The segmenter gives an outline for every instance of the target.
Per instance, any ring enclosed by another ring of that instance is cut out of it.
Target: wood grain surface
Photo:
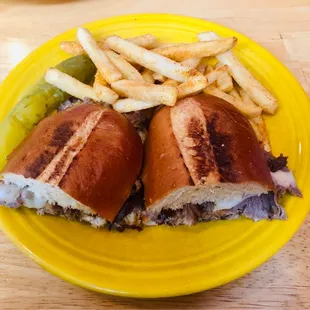
[[[228,26],[251,37],[278,57],[294,74],[306,91],[310,96],[310,6],[308,0],[213,0],[82,0],[78,1],[70,0],[1,0],[0,5],[0,83],[17,63],[31,51],[52,37],[79,24],[115,15],[152,12],[183,14],[206,19]],[[225,286],[193,295],[175,298],[156,300],[141,300],[120,298],[102,295],[76,287],[59,279],[43,270],[18,250],[0,230],[0,309],[310,309],[310,253],[309,249],[310,229],[309,217],[289,243],[270,260],[250,274]]]

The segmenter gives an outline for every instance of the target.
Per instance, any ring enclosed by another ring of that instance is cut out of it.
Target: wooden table
[[[0,5],[0,81],[2,81],[11,69],[27,54],[47,40],[60,33],[79,24],[110,16],[131,13],[154,12],[163,12],[195,16],[220,23],[248,35],[272,52],[288,67],[300,82],[308,94],[310,94],[310,6],[308,0],[213,0],[169,0],[62,0],[1,0]],[[43,270],[17,250],[4,234],[0,232],[0,309],[7,309],[136,309],[190,309],[310,309],[310,253],[309,249],[310,229],[310,217],[290,242],[269,261],[252,273],[232,283],[210,291],[183,297],[150,301],[119,298],[97,294],[74,286],[55,277]]]

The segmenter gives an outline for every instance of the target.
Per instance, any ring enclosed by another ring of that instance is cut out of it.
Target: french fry
[[[167,79],[166,77],[161,74],[155,72],[154,74],[153,72],[153,76],[154,80],[161,82],[165,82]]]
[[[170,86],[157,85],[144,82],[131,81],[127,80],[121,80],[116,82],[112,83],[112,89],[117,92],[121,96],[126,97],[151,103],[157,105],[161,104],[170,106],[174,106],[176,102],[177,98],[177,88]]]
[[[254,108],[255,106],[255,109],[260,110],[261,113],[260,114],[262,113],[262,109],[254,103],[248,93],[242,89],[239,85],[236,85],[236,89],[239,93],[242,100],[246,106],[250,106]]]
[[[147,34],[139,36],[136,37],[125,39],[137,45],[147,49],[151,49],[155,47],[157,43],[157,40],[155,36],[151,34]],[[84,54],[86,53],[82,46],[78,42],[72,41],[62,41],[60,44],[60,49],[67,53],[75,56],[76,55]],[[105,43],[105,39],[101,40],[97,40],[97,44],[100,48],[104,50],[108,48],[106,44]]]
[[[51,68],[46,71],[44,78],[46,82],[77,98],[84,100],[85,98],[89,98],[95,101],[103,101],[99,99],[94,89],[90,86],[82,83],[69,75],[62,72],[56,69]]]
[[[245,68],[234,55],[231,51],[228,51],[217,56],[218,60],[223,64],[227,64],[229,67],[229,72],[237,83],[248,93],[253,101],[258,105],[266,112],[274,115],[277,109],[278,105],[276,98]],[[213,32],[205,32],[198,35],[199,41],[204,41],[217,40],[219,37]]]
[[[96,74],[95,75],[94,83],[93,84],[93,88],[96,85],[100,85],[107,86],[108,84],[103,78],[99,71],[97,70]]]
[[[134,44],[147,49],[151,49],[155,47],[157,43],[157,40],[155,36],[151,34],[147,34],[139,36],[138,36],[131,38],[126,39]]]
[[[126,113],[140,110],[147,109],[157,106],[157,104],[147,102],[130,98],[126,98],[128,99],[123,99],[117,100],[117,102],[113,105],[113,109],[121,113]]]
[[[102,77],[98,70],[95,76],[95,80],[93,86],[97,96],[100,100],[109,104],[113,104],[119,97],[117,93],[116,93],[111,89],[107,86],[107,83]]]
[[[220,77],[222,73],[227,71],[228,70],[228,66],[226,65],[224,65],[206,74],[205,76],[207,80],[207,85],[210,85],[216,81]]]
[[[128,62],[120,55],[119,55],[113,51],[109,50],[106,50],[105,53],[114,66],[119,70],[125,79],[139,81],[144,81],[143,77],[142,76],[136,68],[134,67]]]
[[[201,58],[197,58],[193,57],[195,58],[189,58],[185,60],[182,61],[181,64],[191,70],[196,69],[200,63],[201,62]]]
[[[217,87],[221,90],[225,92],[228,92],[232,90],[234,86],[233,85],[233,81],[231,75],[226,71],[225,70],[217,79]],[[216,66],[216,68],[219,68],[221,65],[219,62]]]
[[[153,51],[161,55],[176,61],[180,61],[195,57],[195,58],[199,58],[213,56],[227,51],[235,46],[237,42],[237,38],[233,37],[232,38],[222,39],[206,42],[199,42],[175,45],[173,46],[153,49]]]
[[[178,44],[185,44],[183,43],[170,43],[158,42],[155,47],[156,48],[161,48],[174,46]]]
[[[207,80],[205,76],[200,73],[201,72],[196,71],[187,81],[177,86],[178,98],[179,99],[186,97],[186,96],[198,93],[202,90],[207,86]]]
[[[60,49],[69,54],[75,56],[77,55],[86,54],[86,52],[80,43],[75,41],[62,41],[60,44]],[[105,44],[104,46],[104,41],[96,41],[97,44],[100,49],[106,49]]]
[[[243,90],[239,87],[241,86],[235,85],[235,89],[234,87],[228,94],[235,98],[236,101],[238,102],[242,102],[245,109],[246,109],[253,112],[247,114],[245,115],[249,118],[257,117],[262,113],[262,109],[255,104],[244,90]],[[243,97],[241,94],[242,91]]]
[[[249,118],[257,117],[261,114],[261,110],[256,106],[254,107],[245,105],[242,100],[236,98],[231,95],[226,93],[215,87],[210,85],[204,89],[204,93],[212,95],[220,98],[225,100],[234,106],[244,115]]]
[[[176,87],[180,84],[176,81],[171,79],[167,79],[162,85],[167,86],[171,86]]]
[[[235,105],[234,98],[234,97],[226,93],[211,85],[210,85],[203,90],[203,91],[205,94],[209,94],[215,96],[224,100],[232,104],[233,105]]]
[[[214,69],[209,63],[206,67],[206,71],[205,69],[206,74],[207,74],[213,71]]]
[[[255,118],[252,118],[249,120],[251,125],[254,130],[258,140],[265,151],[269,152],[272,150],[271,149],[268,132],[264,119],[262,115],[259,116]]]
[[[106,86],[101,85],[97,85],[94,89],[96,93],[96,94],[100,101],[110,104],[113,104],[119,97],[117,93],[116,93],[108,87]]]
[[[78,28],[77,35],[78,39],[80,43],[91,59],[105,80],[110,84],[115,81],[122,79],[122,75],[118,69],[114,66],[106,55],[104,51],[99,47],[89,31],[83,28]]]
[[[228,94],[235,98],[236,99],[240,101],[242,101],[242,99],[238,91],[234,88],[228,93]]]
[[[153,73],[152,71],[148,69],[144,69],[142,73],[142,76],[145,82],[149,83],[154,84],[154,80]]]
[[[197,70],[201,73],[205,75],[207,73],[206,70],[208,64],[207,63],[205,59],[202,59],[197,67]]]
[[[83,48],[78,42],[70,41],[64,41],[60,43],[60,49],[69,54],[74,56],[78,55],[85,54],[85,52]]]
[[[146,49],[140,47],[117,36],[112,36],[106,39],[107,46],[113,50],[129,58],[133,61],[139,64],[148,69],[161,74],[166,77],[173,79],[179,82],[185,82],[189,77],[189,73],[187,68],[176,62],[168,58],[164,57]]]

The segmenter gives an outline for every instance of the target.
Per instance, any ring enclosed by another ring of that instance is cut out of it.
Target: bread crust
[[[163,108],[156,113],[150,125],[149,136],[147,140],[145,151],[145,163],[143,171],[143,180],[145,191],[145,199],[147,207],[163,198],[173,191],[188,185],[193,185],[193,182],[185,165],[171,125],[171,111],[186,102],[200,105],[206,119],[208,136],[207,137],[211,143],[213,150],[214,161],[216,164],[213,169],[219,171],[220,177],[219,182],[239,183],[256,182],[263,186],[267,190],[273,190],[274,187],[266,160],[255,134],[248,120],[235,108],[227,102],[219,98],[209,95],[202,94],[190,97],[179,101],[175,107],[167,107]]]
[[[169,107],[164,107],[155,113],[150,124],[148,135],[145,146],[145,150],[144,165],[142,174],[142,178],[144,185],[144,193],[146,205],[150,205],[160,199],[174,190],[184,186],[192,185],[193,183],[185,165],[183,161],[182,156],[177,144],[172,128]]]
[[[129,195],[132,187],[139,175],[142,165],[143,149],[141,139],[132,125],[126,118],[117,112],[97,104],[82,104],[51,116],[43,120],[20,145],[9,155],[7,164],[1,173],[13,173],[22,175],[27,178],[39,179],[55,157],[66,148],[78,130],[84,127],[86,121],[96,114],[96,123],[87,137],[77,137],[74,145],[78,145],[80,138],[84,146],[72,158],[64,174],[57,182],[58,186],[65,192],[109,221],[113,221]],[[59,171],[55,168],[53,177],[59,175]],[[44,182],[52,184],[51,179]],[[58,167],[63,163],[60,161]]]

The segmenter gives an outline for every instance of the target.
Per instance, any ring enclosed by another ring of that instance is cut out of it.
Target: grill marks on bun
[[[37,179],[43,182],[48,182],[48,183],[56,186],[60,183],[74,159],[84,147],[91,133],[94,129],[98,123],[104,111],[100,109],[99,110],[91,112],[71,136],[63,147],[52,160],[41,174]]]
[[[81,104],[48,117],[38,124],[31,133],[9,157],[7,164],[1,173],[3,180],[4,186],[17,188],[20,193],[33,193],[33,201],[40,201],[35,205],[28,199],[29,204],[24,206],[29,207],[44,208],[43,213],[50,213],[49,205],[63,209],[61,214],[71,214],[70,212],[81,211],[81,216],[93,216],[86,221],[96,221],[95,216],[101,216],[100,225],[93,222],[98,226],[103,225],[105,220],[113,221],[130,194],[132,187],[138,178],[142,167],[143,147],[140,137],[130,122],[120,113],[97,104]]]
[[[189,99],[185,99],[185,100],[171,109],[170,114],[173,131],[185,163],[191,177],[195,185],[211,182],[216,182],[220,180],[220,176],[218,171],[212,146],[210,143],[209,134],[207,131],[207,123],[203,111],[198,103]]]
[[[224,101],[212,96],[202,95],[197,95],[182,100],[175,106],[170,109],[170,114],[173,131],[185,165],[192,180],[195,185],[211,184],[218,182],[225,182],[238,183],[247,180],[246,174],[252,179],[256,179],[255,175],[249,176],[247,164],[250,168],[256,163],[252,160],[256,158],[258,163],[262,162],[262,156],[255,139],[251,128],[243,116],[234,109],[228,106]],[[262,174],[257,177],[263,180],[266,176],[265,169],[262,169]],[[244,159],[244,163],[240,158]]]
[[[233,156],[231,153],[232,146],[232,142],[231,135],[219,131],[217,127],[217,123],[219,119],[219,115],[215,113],[207,124],[207,130],[210,137],[210,141],[212,145],[215,159],[219,172],[221,176],[220,181],[223,182],[235,182],[237,178],[236,172],[231,168],[233,160]]]

